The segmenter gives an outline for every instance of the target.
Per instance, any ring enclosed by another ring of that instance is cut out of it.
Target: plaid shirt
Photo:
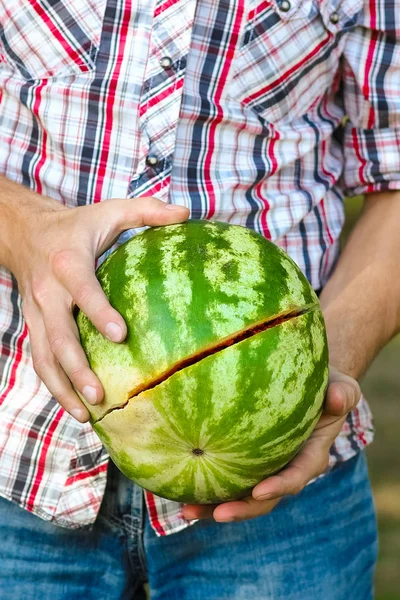
[[[315,289],[323,288],[338,257],[339,235],[344,221],[342,191],[352,194],[400,188],[400,0],[197,0],[42,0],[0,0],[0,170],[6,177],[72,207],[115,197],[126,198],[152,195],[190,207],[192,218],[216,219],[245,225],[272,239],[295,259]],[[66,413],[51,396],[33,371],[28,333],[15,280],[5,269],[0,269],[0,494],[42,517],[65,527],[78,528],[95,522],[105,488],[108,457],[90,426],[79,424]],[[371,415],[364,399],[350,416],[331,451],[331,465],[353,456],[372,439]],[[181,505],[145,493],[151,524],[160,536],[188,526],[181,514]]]

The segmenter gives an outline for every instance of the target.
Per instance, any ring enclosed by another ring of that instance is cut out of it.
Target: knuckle
[[[96,296],[95,291],[91,283],[85,283],[80,286],[79,290],[76,294],[74,300],[78,306],[82,307],[87,305],[92,302]]]
[[[31,287],[32,295],[34,301],[40,308],[47,304],[49,296],[49,283],[47,279],[39,278],[33,278],[31,283]]]
[[[71,270],[71,266],[74,261],[74,251],[69,249],[63,249],[61,250],[53,251],[50,255],[49,259],[52,268],[56,275],[63,276],[67,275]]]
[[[70,376],[71,381],[78,381],[82,380],[87,373],[87,368],[81,365],[77,365],[71,369],[69,376]]]
[[[53,332],[49,337],[49,342],[50,348],[54,355],[58,356],[65,347],[67,340],[67,336],[62,332]]]
[[[292,486],[290,494],[292,495],[296,495],[302,491],[305,486],[306,485],[302,482],[297,482]]]
[[[32,357],[33,363],[33,367],[35,372],[39,378],[43,379],[43,377],[49,370],[53,368],[54,365],[52,359],[45,355],[40,355]]]
[[[53,391],[52,394],[63,408],[64,408],[68,407],[71,402],[71,398],[72,394],[71,390],[70,390],[66,388],[60,388],[58,389]]]

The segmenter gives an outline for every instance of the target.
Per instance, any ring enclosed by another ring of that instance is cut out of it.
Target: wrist
[[[1,223],[0,236],[0,265],[13,272],[16,255],[15,248],[19,248],[15,240],[18,230],[20,229],[19,224],[18,213],[11,204],[7,202],[7,197],[5,193],[0,193],[0,219]]]
[[[48,197],[42,196],[20,184],[11,181],[0,175],[0,264],[16,275],[18,268],[18,264],[24,261],[23,254],[30,253],[35,250],[30,246],[31,232],[37,234],[45,214],[57,210],[65,210],[65,208],[56,201]]]
[[[389,290],[390,285],[386,271],[381,266],[376,269],[370,268],[351,281],[346,282],[339,291],[333,278],[327,285],[321,297],[321,303],[326,325],[331,364],[344,373],[358,380],[365,373],[368,367],[381,349],[398,331],[398,324],[396,304]]]

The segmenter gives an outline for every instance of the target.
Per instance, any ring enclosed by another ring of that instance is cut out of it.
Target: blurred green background
[[[400,600],[400,454],[399,449],[400,427],[400,336],[396,336],[380,353],[361,382],[363,392],[369,402],[373,412],[376,431],[374,443],[368,448],[367,454],[377,513],[380,541],[379,559],[376,575],[376,593],[375,600]],[[362,208],[362,198],[346,199],[346,224],[343,236],[344,243]]]

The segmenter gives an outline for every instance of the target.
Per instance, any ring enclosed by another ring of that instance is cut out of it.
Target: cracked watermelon
[[[105,400],[96,407],[86,404],[91,416],[92,425],[115,463],[125,475],[147,490],[166,498],[191,503],[213,503],[246,496],[258,482],[287,464],[310,434],[321,412],[328,376],[328,353],[324,323],[317,297],[299,268],[282,250],[258,234],[244,227],[216,222],[193,220],[182,224],[152,228],[136,236],[113,252],[97,271],[98,278],[111,303],[126,320],[128,331],[126,341],[120,345],[110,342],[99,333],[81,311],[77,317],[82,344],[92,368],[105,389]]]

